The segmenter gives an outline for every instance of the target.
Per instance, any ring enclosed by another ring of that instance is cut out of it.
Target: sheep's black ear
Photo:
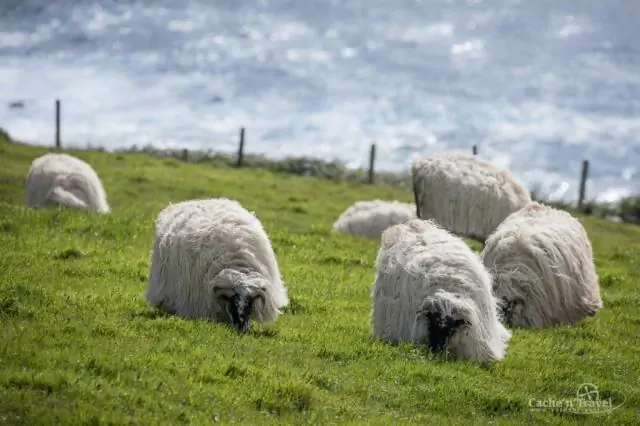
[[[256,301],[261,301],[262,305],[264,306],[266,303],[266,297],[263,290],[258,290],[254,295],[251,301],[252,308],[253,306],[254,308]]]
[[[466,327],[471,325],[472,324],[468,321],[464,319],[456,319],[453,324],[453,329],[456,330],[462,327]]]

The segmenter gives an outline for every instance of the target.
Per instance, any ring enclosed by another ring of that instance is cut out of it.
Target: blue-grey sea
[[[576,199],[582,159],[591,160],[588,196],[611,202],[640,188],[640,1],[626,0],[266,0],[5,0],[0,2],[0,124],[13,136],[39,145],[52,145],[54,132],[54,99],[62,99],[62,142],[68,146],[99,145],[110,149],[149,144],[159,147],[179,147],[232,151],[237,148],[238,128],[246,126],[247,151],[277,157],[304,155],[340,160],[354,167],[366,165],[370,143],[378,143],[378,170],[407,170],[411,155],[446,149],[469,151],[477,144],[480,156],[508,169],[529,187],[537,186],[553,198]]]

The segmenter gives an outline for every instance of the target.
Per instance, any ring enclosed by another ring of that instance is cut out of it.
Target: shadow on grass
[[[85,256],[85,253],[77,249],[73,248],[62,251],[54,256],[54,259],[59,260],[68,260],[77,259],[81,258]]]
[[[317,264],[337,265],[352,266],[371,267],[370,263],[364,259],[359,259],[347,258],[330,255],[321,259],[317,260]]]
[[[147,319],[152,320],[164,318],[177,318],[186,321],[192,321],[189,319],[182,318],[175,314],[157,308],[152,309],[148,309],[142,312],[138,311],[133,313],[131,317],[136,318]],[[249,336],[257,338],[273,338],[278,336],[279,334],[277,330],[273,328],[260,326],[254,322],[252,329],[247,334],[237,334],[240,336]],[[211,320],[203,320],[203,322],[213,325],[222,325],[228,327],[231,331],[233,328],[228,324]]]
[[[260,327],[258,328],[253,328],[249,334],[250,335],[257,338],[274,338],[278,336],[279,334],[277,330],[272,328],[264,328]]]
[[[152,319],[165,318],[172,317],[173,315],[167,312],[157,309],[148,309],[142,312],[136,312],[131,315],[135,318]]]

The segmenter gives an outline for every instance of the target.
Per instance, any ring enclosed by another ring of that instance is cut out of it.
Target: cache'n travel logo
[[[624,395],[613,394],[609,391],[606,395],[602,395],[597,386],[586,382],[578,387],[575,398],[557,399],[552,399],[548,398],[542,399],[533,398],[529,400],[529,407],[535,411],[552,411],[579,414],[601,414],[610,412],[622,406],[625,401]]]

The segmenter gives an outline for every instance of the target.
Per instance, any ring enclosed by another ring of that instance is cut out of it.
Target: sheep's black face
[[[251,316],[253,312],[253,304],[251,299],[248,295],[236,294],[228,300],[227,307],[227,312],[231,320],[231,323],[235,330],[240,333],[245,333],[249,331],[251,326]]]
[[[513,325],[518,319],[524,306],[523,307],[524,303],[522,299],[517,299],[509,300],[505,298],[501,298],[502,306],[502,317],[504,322],[508,325]]]
[[[428,322],[428,347],[434,353],[442,351],[448,342],[448,341],[460,327],[469,325],[468,321],[461,319],[455,319],[454,317],[447,315],[443,315],[439,312],[429,312],[426,314]]]

